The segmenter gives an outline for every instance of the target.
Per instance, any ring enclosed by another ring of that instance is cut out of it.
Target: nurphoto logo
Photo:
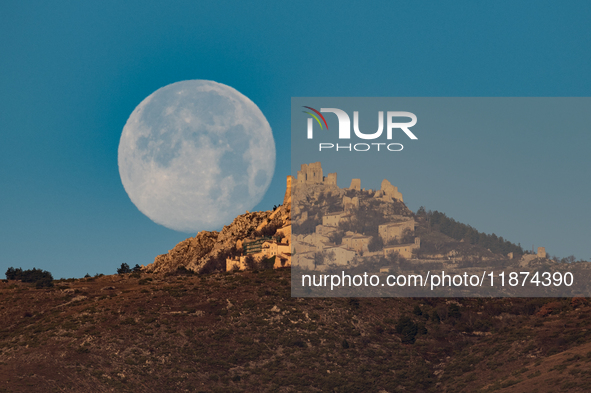
[[[351,123],[349,115],[343,110],[336,108],[320,108],[320,111],[308,106],[303,106],[310,111],[302,111],[310,116],[307,120],[307,139],[314,139],[314,119],[322,131],[325,127],[328,132],[328,123],[322,113],[332,113],[336,115],[339,124],[338,131],[338,139],[351,139]],[[386,140],[392,140],[393,130],[399,129],[405,133],[407,137],[413,140],[417,140],[416,135],[409,129],[417,123],[417,119],[416,115],[410,112],[400,111],[386,111]],[[380,147],[385,146],[388,151],[401,151],[404,146],[400,143],[361,143],[351,144],[328,143],[324,142],[319,144],[319,151],[334,149],[338,150],[359,151],[367,151],[372,150],[372,146],[378,151],[380,151]],[[353,111],[353,130],[357,138],[365,140],[375,140],[382,136],[384,129],[384,111],[378,111],[378,130],[372,133],[362,133],[359,127],[359,111]],[[401,118],[406,118],[411,121],[400,121]]]

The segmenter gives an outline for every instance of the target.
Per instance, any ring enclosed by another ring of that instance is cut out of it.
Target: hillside
[[[0,392],[107,391],[152,392],[156,391],[259,392],[333,391],[340,392],[493,392],[582,392],[591,390],[591,308],[585,299],[559,299],[329,298],[291,298],[290,293],[290,269],[200,275],[132,274],[57,281],[51,289],[36,289],[34,285],[11,281],[0,283]]]
[[[323,176],[320,163],[303,164],[297,178],[287,176],[286,192],[283,203],[271,211],[247,212],[237,217],[220,231],[204,231],[179,243],[165,254],[157,256],[153,263],[143,266],[142,270],[147,273],[170,273],[181,267],[197,273],[208,273],[227,270],[226,258],[245,257],[242,243],[266,236],[273,236],[279,231],[287,232],[285,246],[291,251],[287,257],[291,266],[291,254],[299,254],[294,260],[295,266],[310,268],[314,255],[335,249],[351,255],[347,260],[342,258],[334,265],[339,268],[345,265],[400,266],[398,258],[387,258],[386,248],[397,253],[396,246],[413,243],[412,252],[398,254],[405,259],[414,259],[413,264],[425,262],[438,264],[449,269],[449,261],[466,266],[518,266],[524,253],[521,247],[495,235],[484,234],[469,226],[455,221],[438,212],[426,212],[423,207],[415,214],[404,204],[401,192],[387,180],[383,180],[380,191],[360,189],[360,179],[353,179],[350,188],[341,188],[336,185],[336,173]],[[379,227],[391,226],[392,233],[381,234]],[[356,238],[361,244],[343,243],[343,238],[350,239]],[[323,270],[329,266],[314,266],[312,270]],[[397,230],[396,225],[405,226],[406,230]],[[266,256],[258,255],[259,260]]]

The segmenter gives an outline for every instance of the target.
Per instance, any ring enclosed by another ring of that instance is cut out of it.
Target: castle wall
[[[321,164],[320,162],[314,162],[316,163],[304,164],[301,165],[301,170],[297,172],[297,179],[298,183],[323,183],[323,178],[324,180]]]
[[[226,271],[231,271],[235,269],[240,270],[246,270],[245,257],[246,256],[239,256],[241,257],[233,258],[227,258],[226,261]]]
[[[343,206],[344,211],[348,211],[355,208],[359,208],[359,198],[357,197],[352,197],[352,198],[345,196],[343,196],[342,204]]]
[[[330,173],[325,177],[324,178],[324,184],[329,185],[336,185],[337,183],[337,173]]]

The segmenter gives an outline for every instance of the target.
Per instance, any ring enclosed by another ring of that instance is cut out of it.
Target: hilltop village
[[[334,268],[360,266],[368,262],[374,271],[386,273],[393,268],[415,269],[424,264],[450,269],[490,265],[501,266],[525,266],[549,262],[544,248],[540,247],[537,253],[526,251],[502,238],[478,232],[473,228],[445,217],[443,213],[419,211],[415,214],[405,206],[402,193],[385,178],[377,190],[362,188],[362,179],[352,178],[348,188],[337,187],[337,173],[324,174],[320,162],[302,165],[296,176],[288,176],[283,203],[271,211],[247,212],[219,231],[204,231],[178,244],[166,254],[157,256],[153,263],[141,268],[147,273],[167,273],[182,268],[200,273],[224,271],[295,267],[306,270],[325,271]],[[455,233],[449,230],[449,224],[455,225]]]
[[[418,227],[417,217],[404,205],[402,193],[385,178],[381,183],[379,190],[361,188],[361,179],[351,179],[349,187],[342,189],[337,186],[337,172],[324,175],[321,162],[302,164],[296,176],[288,176],[285,196],[283,205],[258,224],[248,237],[236,241],[237,255],[229,256],[225,262],[225,271],[251,269],[254,265],[277,268],[295,266],[307,270],[324,271],[333,267],[357,265],[372,260],[393,261],[408,260],[415,264],[437,262],[449,268],[457,267],[459,262],[471,260],[474,254],[469,251],[457,249],[421,250],[421,237],[416,234]],[[545,248],[540,247],[537,254],[528,254],[513,262],[524,266],[536,259],[546,259]],[[278,222],[275,234],[260,235],[271,222]],[[484,261],[498,259],[500,255],[494,255],[488,251],[488,255],[480,256]],[[513,252],[501,257],[512,261]],[[381,269],[388,272],[388,265]]]
[[[238,255],[226,258],[226,271],[241,270],[251,269],[255,266],[273,267],[274,269],[291,266],[291,225],[288,221],[271,236],[262,236],[258,237],[252,236],[243,240],[236,240],[236,249],[243,251]],[[279,216],[282,210],[276,209],[269,218],[269,221],[265,220],[258,226],[255,232],[259,232],[266,228],[269,222]]]
[[[332,265],[348,265],[356,258],[379,256],[388,256],[395,253],[405,258],[411,259],[414,250],[420,249],[420,238],[413,236],[416,224],[411,212],[404,206],[402,194],[388,180],[384,179],[379,190],[366,190],[361,187],[361,179],[352,179],[349,188],[341,189],[336,186],[337,174],[331,173],[324,177],[320,162],[303,164],[297,174],[297,178],[288,178],[288,183],[292,182],[292,219],[296,228],[292,234],[293,244],[293,264],[305,269],[316,270],[323,270]],[[359,211],[363,208],[360,203],[387,217],[386,221],[363,233],[354,225],[358,220]],[[396,204],[402,214],[388,214],[387,206]],[[311,232],[304,224],[311,221],[318,221]],[[372,242],[380,245],[372,248]]]
[[[342,230],[343,225],[351,222],[360,206],[360,199],[370,193],[372,199],[381,203],[403,202],[403,195],[387,179],[382,181],[380,190],[376,191],[361,189],[361,179],[352,179],[349,188],[343,190],[337,187],[337,173],[331,173],[324,176],[320,162],[302,165],[297,177],[287,176],[287,187],[283,207],[295,205],[291,215],[296,218],[296,228],[301,228],[301,223],[318,219],[319,222],[311,233],[296,232],[292,234],[291,219],[272,236],[253,237],[237,241],[236,247],[242,250],[242,255],[234,256],[226,259],[226,271],[249,269],[249,264],[272,260],[274,268],[291,266],[293,260],[301,268],[322,270],[324,266],[350,264],[355,257],[382,255],[386,256],[397,253],[405,258],[411,258],[414,250],[420,248],[420,239],[415,237],[408,243],[400,241],[414,234],[415,222],[407,208],[404,215],[389,215],[389,221],[378,226],[377,230],[384,247],[378,251],[370,252],[372,236],[351,230]],[[330,195],[333,205],[325,207],[329,210],[338,210],[309,217],[310,210],[314,210],[316,204],[305,205],[302,198],[306,198],[312,196]],[[256,228],[259,232],[267,223],[263,222]],[[269,217],[271,221],[280,212],[276,211]],[[326,264],[319,265],[319,259],[325,260]],[[352,196],[345,195],[349,190]]]

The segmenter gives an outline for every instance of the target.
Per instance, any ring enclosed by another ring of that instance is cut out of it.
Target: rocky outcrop
[[[213,231],[202,231],[195,236],[182,241],[166,254],[157,256],[154,262],[144,267],[144,271],[152,273],[166,273],[174,271],[181,267],[199,273],[209,260],[235,248],[240,249],[242,245],[242,241],[257,231],[262,231],[266,228],[280,228],[290,223],[289,210],[289,205],[282,205],[274,211],[251,212],[236,217],[230,225],[224,226],[221,232]]]
[[[189,238],[179,243],[166,254],[160,255],[156,257],[154,263],[147,265],[143,270],[152,273],[165,273],[176,270],[181,267],[193,270],[200,265],[200,263],[212,250],[216,242],[219,232],[214,232],[202,231],[192,238]]]

